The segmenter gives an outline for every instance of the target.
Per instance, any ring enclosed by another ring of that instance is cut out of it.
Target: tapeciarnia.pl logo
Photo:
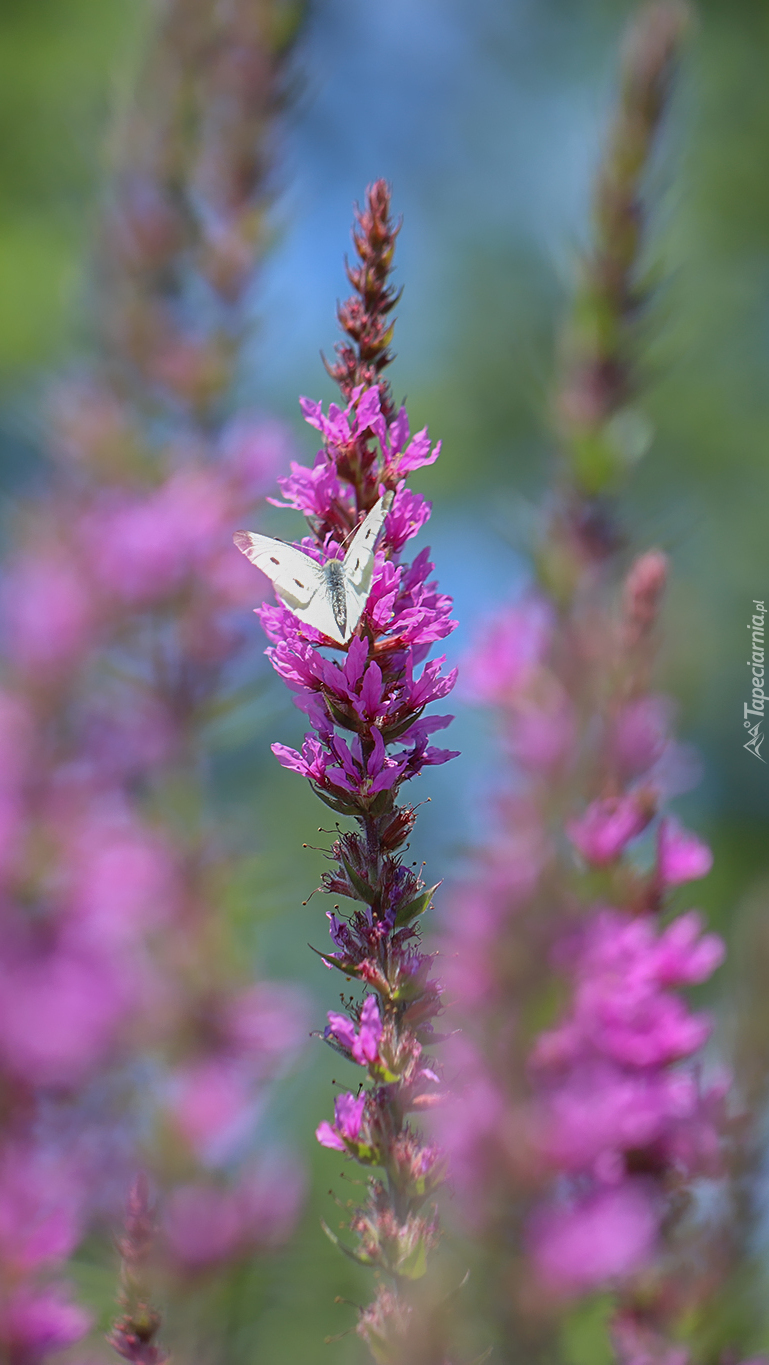
[[[762,729],[765,703],[768,698],[764,691],[765,671],[764,622],[766,611],[764,602],[754,599],[753,604],[755,611],[746,628],[752,632],[752,658],[747,661],[748,665],[752,670],[752,687],[751,702],[744,703],[744,726],[749,732],[748,741],[742,746],[764,763],[760,750],[765,737]]]

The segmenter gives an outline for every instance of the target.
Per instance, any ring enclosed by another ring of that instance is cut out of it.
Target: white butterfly
[[[278,539],[250,532],[238,531],[234,533],[234,542],[244,555],[271,579],[277,596],[299,619],[342,645],[350,639],[363,613],[371,588],[376,542],[394,497],[393,491],[388,491],[379,500],[355,532],[343,559],[332,559],[320,564],[303,551]]]

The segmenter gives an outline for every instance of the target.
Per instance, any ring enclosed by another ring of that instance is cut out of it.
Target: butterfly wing
[[[234,543],[251,562],[271,579],[277,597],[299,619],[342,643],[330,600],[326,578],[322,566],[302,551],[280,540],[255,533],[239,531],[234,534]]]
[[[359,622],[371,590],[376,543],[394,496],[391,490],[382,496],[354,534],[343,561],[347,610],[346,635],[348,639]]]

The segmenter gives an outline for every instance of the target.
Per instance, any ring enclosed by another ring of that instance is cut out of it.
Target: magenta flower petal
[[[344,1046],[352,1050],[356,1040],[356,1034],[354,1024],[347,1016],[332,1012],[327,1015],[329,1023],[326,1033],[332,1035]]]
[[[357,1140],[360,1134],[366,1099],[365,1091],[356,1097],[350,1091],[336,1097],[335,1104],[335,1124],[340,1134],[344,1137],[353,1142]]]
[[[359,1035],[354,1039],[352,1046],[353,1058],[358,1064],[363,1065],[376,1061],[378,1054],[378,1046],[382,1033],[382,1023],[376,997],[371,995],[366,998],[361,1012],[360,1027]]]
[[[347,1150],[344,1141],[325,1119],[317,1127],[315,1131],[315,1135],[318,1142],[322,1145],[328,1148],[344,1152]]]

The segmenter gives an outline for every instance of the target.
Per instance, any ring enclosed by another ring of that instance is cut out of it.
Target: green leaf
[[[323,1219],[320,1219],[321,1227],[331,1242],[348,1257],[356,1263],[367,1267],[373,1264],[372,1259],[363,1253],[357,1252],[353,1249],[349,1247],[334,1233]]]
[[[371,815],[377,818],[388,812],[392,809],[394,801],[394,795],[392,789],[378,792],[370,801],[368,808]]]
[[[395,919],[395,927],[402,927],[427,910],[435,892],[442,883],[439,882],[399,909]]]
[[[360,979],[360,974],[357,968],[353,965],[341,962],[332,955],[317,949],[312,945],[308,944],[311,950],[322,959],[326,966],[334,968],[341,971],[345,976]]]
[[[422,714],[425,708],[423,706],[415,713],[410,714],[406,719],[399,723],[381,728],[384,742],[388,744],[397,739],[409,729]]]
[[[373,1064],[369,1063],[369,1073],[373,1079],[385,1084],[391,1084],[397,1082],[400,1078],[400,1073],[395,1073],[385,1066],[381,1064]]]
[[[319,798],[328,806],[336,812],[344,815],[353,816],[356,814],[355,807],[329,796],[315,785],[315,791]]]
[[[368,884],[355,870],[349,861],[341,854],[341,861],[353,887],[357,892],[361,900],[370,905],[372,904],[376,897],[376,894]]]
[[[378,1166],[382,1164],[382,1159],[380,1151],[369,1144],[355,1142],[345,1139],[347,1148],[351,1155],[362,1165],[374,1166]]]
[[[357,731],[358,727],[357,718],[351,716],[349,709],[342,706],[336,701],[332,694],[325,689],[322,689],[322,694],[328,708],[331,713],[334,720],[340,727],[352,731]]]
[[[427,1254],[424,1241],[421,1237],[416,1245],[406,1258],[397,1265],[397,1274],[413,1280],[423,1277],[427,1269]]]

